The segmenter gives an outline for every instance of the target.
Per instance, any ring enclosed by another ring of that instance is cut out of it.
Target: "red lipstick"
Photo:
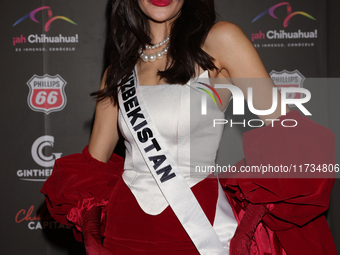
[[[149,0],[151,4],[152,4],[159,7],[163,7],[167,6],[171,4],[172,0]]]

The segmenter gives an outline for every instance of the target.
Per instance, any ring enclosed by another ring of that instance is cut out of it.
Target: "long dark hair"
[[[171,30],[170,46],[168,52],[169,55],[165,71],[158,71],[158,75],[169,84],[185,84],[196,75],[195,65],[199,66],[204,70],[208,70],[217,69],[213,62],[213,58],[201,49],[201,48],[212,26],[214,25],[216,17],[214,5],[214,0],[185,0],[178,17],[173,23]],[[139,58],[138,50],[142,45],[151,44],[151,38],[148,36],[149,32],[149,26],[148,19],[139,7],[138,0],[112,0],[111,31],[108,44],[111,63],[107,70],[106,77],[106,85],[104,89],[91,94],[99,101],[109,97],[116,105],[119,86],[126,82]]]

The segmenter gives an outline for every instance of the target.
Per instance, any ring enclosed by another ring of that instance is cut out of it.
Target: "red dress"
[[[41,191],[46,195],[47,206],[54,219],[63,224],[77,227],[75,234],[77,240],[81,240],[79,217],[84,208],[88,209],[95,205],[105,207],[102,217],[104,239],[104,246],[115,254],[156,254],[173,251],[173,254],[198,254],[186,233],[169,207],[157,216],[147,215],[141,211],[132,194],[121,178],[123,167],[123,159],[113,154],[108,164],[102,163],[92,158],[85,147],[82,154],[74,154],[57,160],[52,174],[45,183]],[[278,254],[300,255],[305,254],[336,254],[336,250],[324,213],[328,208],[330,194],[335,178],[303,178],[299,179],[285,178],[241,178],[226,176],[229,178],[219,178],[232,207],[237,220],[241,220],[248,203],[260,203],[267,207],[267,212],[258,227],[254,237],[251,254],[271,255]],[[335,164],[334,137],[332,132],[293,111],[280,118],[294,119],[298,121],[298,126],[294,128],[285,128],[280,125],[268,126],[244,133],[243,144],[245,159],[234,165],[239,169],[243,166],[276,165],[305,164]],[[214,209],[217,198],[217,179],[206,179],[191,188],[211,223],[213,223],[215,213]],[[125,238],[119,239],[126,234],[141,239],[154,240],[154,242],[127,242]],[[114,214],[118,209],[125,218],[116,219]]]

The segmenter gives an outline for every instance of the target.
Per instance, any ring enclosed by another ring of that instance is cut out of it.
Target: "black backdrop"
[[[33,0],[5,0],[1,9],[1,83],[1,162],[1,237],[2,254],[85,254],[81,244],[74,241],[71,230],[51,219],[45,208],[43,196],[39,192],[44,181],[51,173],[54,161],[58,157],[78,152],[87,144],[90,135],[95,105],[89,94],[97,89],[106,65],[105,52],[108,12],[108,1],[68,0]],[[278,19],[272,17],[267,13],[252,23],[258,15],[281,2],[270,0],[215,0],[220,20],[227,20],[238,24],[256,47],[268,71],[274,77],[288,77],[295,74],[302,78],[339,77],[339,10],[340,4],[337,0],[321,1],[289,1],[292,11],[301,11],[312,16],[314,20],[302,14],[293,16],[286,28],[284,22],[287,14],[287,5],[278,6],[274,12]],[[315,121],[321,122],[337,134],[337,155],[339,159],[339,138],[340,123],[337,117],[339,88],[334,86],[327,89],[327,97],[319,98],[318,104],[323,105],[321,114],[313,116]],[[333,190],[328,219],[336,244],[340,250],[340,223],[338,217],[340,210],[339,206],[340,186],[338,181]],[[235,144],[240,144],[241,137],[235,136]],[[289,86],[297,84],[284,84],[278,82],[277,86]],[[283,38],[285,34],[299,38]],[[237,155],[231,154],[235,159]]]

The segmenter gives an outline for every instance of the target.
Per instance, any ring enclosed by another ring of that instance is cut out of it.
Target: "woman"
[[[291,197],[261,200],[255,191],[251,199],[239,197],[244,188],[253,185],[260,186],[268,181],[251,182],[247,180],[218,180],[212,176],[203,175],[198,178],[190,178],[190,141],[195,142],[209,150],[208,156],[199,149],[191,162],[208,165],[214,162],[222,129],[212,129],[202,122],[195,123],[195,133],[185,119],[189,118],[188,106],[190,86],[187,82],[195,82],[194,77],[229,78],[235,81],[239,78],[270,78],[252,44],[237,26],[228,22],[215,23],[214,0],[112,0],[111,66],[105,72],[99,92],[95,93],[98,99],[94,126],[89,144],[81,154],[71,155],[57,161],[52,175],[41,190],[47,197],[48,208],[55,219],[65,224],[74,223],[79,231],[83,231],[87,254],[199,254],[286,254],[287,248],[277,240],[277,233],[268,228],[262,219],[270,219],[273,223],[275,216],[268,216],[275,203],[286,204]],[[273,83],[267,79],[256,87],[253,105],[257,110],[270,109]],[[123,134],[127,148],[123,174],[122,159],[112,153],[119,139],[119,130]],[[220,92],[222,103],[217,110],[213,105],[208,105],[210,111],[217,116],[222,117],[231,96],[229,90]],[[270,119],[283,119],[292,116],[302,118],[295,112],[281,117],[280,98],[278,96],[278,107],[272,114],[258,117],[267,125],[271,124]],[[316,206],[322,207],[312,217],[316,217],[327,209],[330,188],[321,193],[326,200]],[[240,81],[234,83],[246,96],[249,85]],[[323,226],[323,231],[329,238],[329,232],[323,220],[318,226]],[[149,151],[159,151],[163,153],[163,148],[165,153],[148,156]],[[175,180],[176,184],[170,189],[167,183]],[[166,160],[173,161],[161,169]],[[327,249],[330,255],[334,244]],[[332,156],[321,159],[332,161]],[[149,148],[142,146],[151,141]],[[264,137],[261,142],[273,139]],[[105,236],[102,246],[101,235]],[[226,191],[226,198],[220,183]],[[321,251],[325,244],[319,244]],[[202,236],[207,236],[208,240],[203,240]],[[151,118],[143,118],[149,114]],[[327,186],[326,180],[322,187]]]

